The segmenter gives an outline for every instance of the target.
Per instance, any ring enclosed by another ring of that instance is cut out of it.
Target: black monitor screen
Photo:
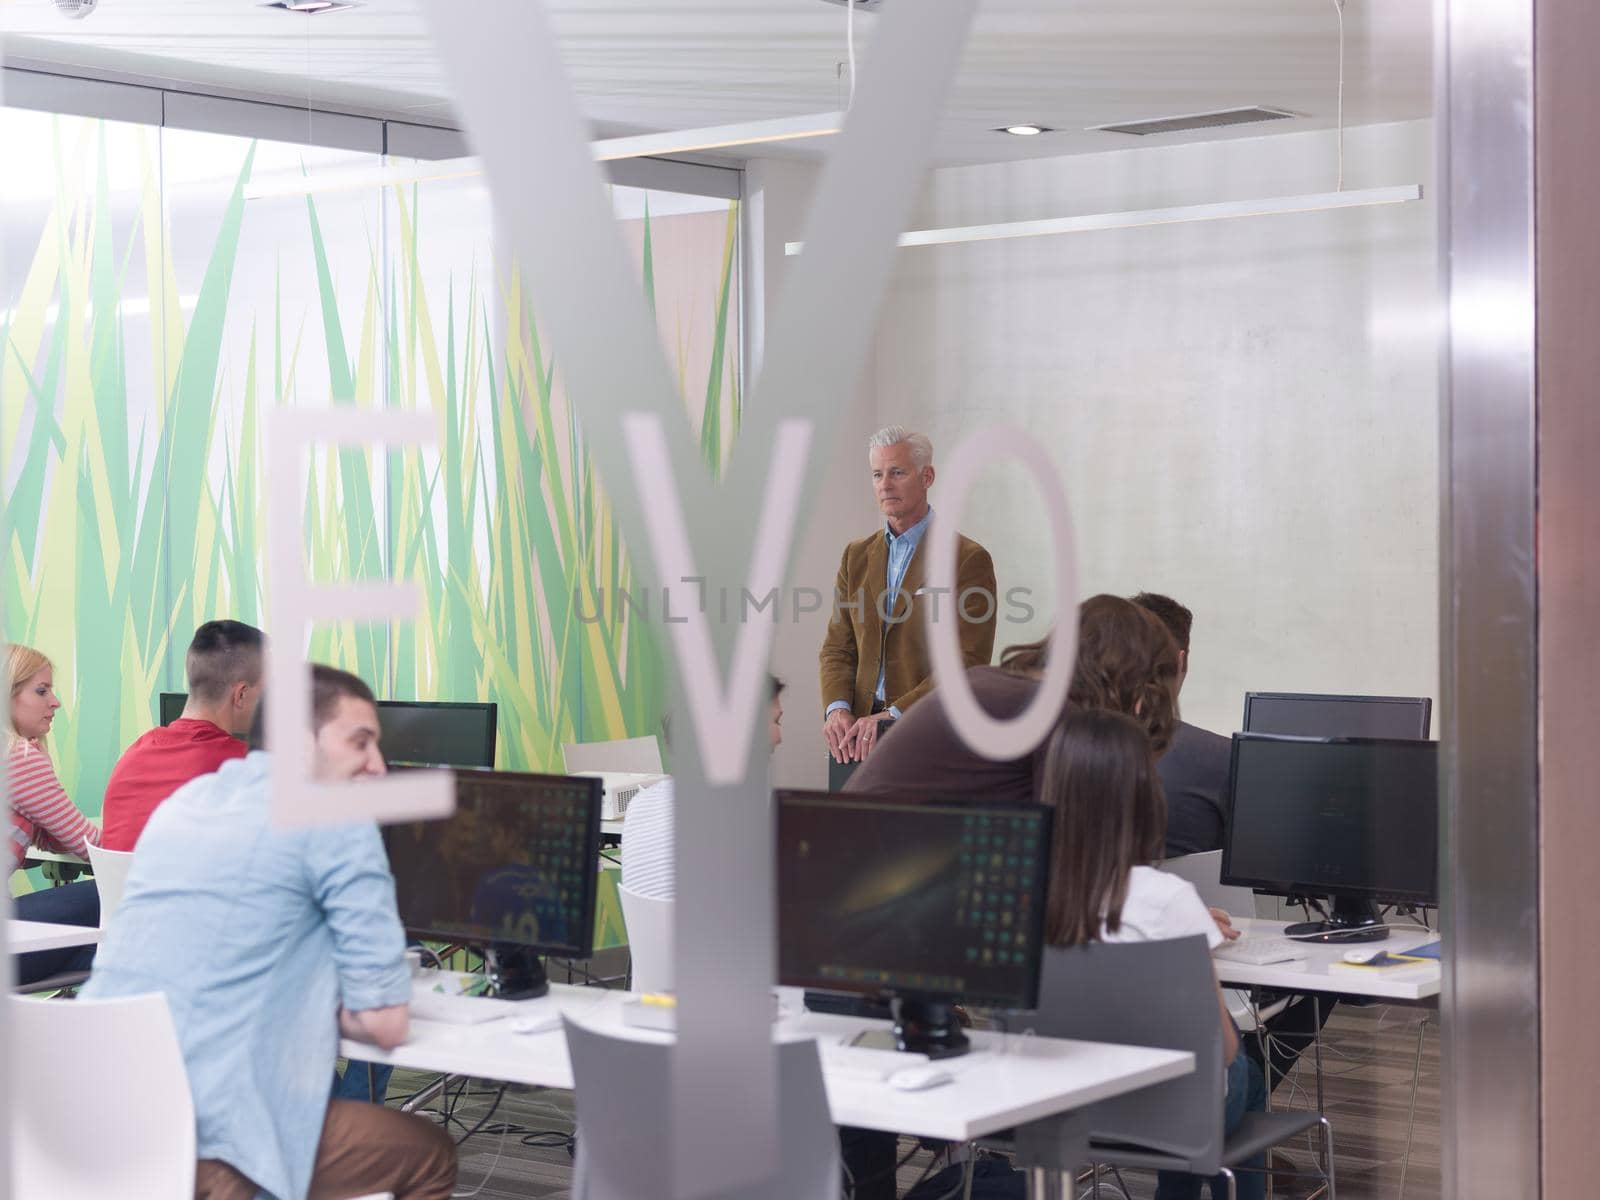
[[[489,769],[494,767],[497,704],[484,702],[377,701],[382,751],[390,763]],[[188,700],[186,693],[159,693],[160,725],[169,725],[180,717]]]
[[[600,841],[601,781],[594,779],[465,770],[456,774],[457,812],[447,819],[388,826],[384,832],[402,924],[412,935],[480,945],[516,945],[563,957],[586,958],[592,954]]]
[[[993,1007],[1030,1008],[1036,1006],[1048,875],[1050,810],[1035,806],[1013,808],[950,802],[914,802],[892,797],[781,791],[777,795],[780,982],[822,990],[969,1002]]]
[[[406,701],[378,701],[382,751],[389,762],[486,769],[494,767],[497,706],[493,703],[461,703]]]
[[[1223,884],[1254,887],[1277,894],[1347,897],[1394,903],[1437,903],[1438,825],[1438,742],[1366,739],[1320,741],[1239,734],[1233,738],[1229,806],[1222,866]]]
[[[1427,739],[1429,735],[1432,700],[1422,697],[1377,697],[1275,693],[1247,693],[1245,701],[1243,731],[1294,737],[1335,738]]]

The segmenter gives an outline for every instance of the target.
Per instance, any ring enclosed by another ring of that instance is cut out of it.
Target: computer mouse
[[[1345,952],[1342,957],[1344,961],[1352,963],[1366,963],[1379,952],[1368,950],[1350,950]]]
[[[904,1068],[896,1071],[888,1077],[887,1082],[894,1089],[904,1091],[919,1091],[938,1086],[952,1081],[953,1077],[951,1073],[932,1064]]]

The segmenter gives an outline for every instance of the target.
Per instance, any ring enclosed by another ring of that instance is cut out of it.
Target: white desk
[[[35,863],[55,862],[82,866],[87,868],[90,864],[88,859],[71,853],[47,851],[36,847],[28,847],[25,857],[27,861]]]
[[[1220,958],[1213,959],[1222,985],[1237,988],[1258,987],[1293,993],[1332,993],[1414,1002],[1435,998],[1440,992],[1441,968],[1437,962],[1413,966],[1372,969],[1334,967],[1350,949],[1372,954],[1382,949],[1396,954],[1439,938],[1438,931],[1396,929],[1382,942],[1330,944],[1304,942],[1305,959],[1264,965],[1251,965]],[[1244,936],[1280,935],[1288,922],[1235,918],[1234,924]]]
[[[954,1082],[918,1092],[900,1092],[879,1081],[830,1075],[824,1063],[824,1076],[832,1120],[838,1124],[954,1141],[966,1141],[1022,1125],[1190,1073],[1194,1068],[1193,1055],[1184,1052],[969,1031],[974,1051],[939,1064],[955,1076]],[[469,1026],[414,1020],[410,1042],[390,1053],[349,1039],[342,1042],[341,1053],[360,1060],[391,1063],[404,1068],[493,1079],[535,1086],[570,1089],[575,1085],[561,1028],[535,1035],[514,1035],[505,1019]],[[621,1014],[627,992],[552,984],[549,996],[524,1004],[531,1010],[556,1008],[590,1028],[615,1036],[665,1043],[671,1035],[624,1025]],[[865,1028],[888,1028],[886,1021],[799,1012],[785,1015],[773,1027],[781,1040],[811,1037],[844,1039]]]
[[[8,919],[7,949],[14,954],[99,944],[102,931],[97,927],[76,926],[12,919]]]

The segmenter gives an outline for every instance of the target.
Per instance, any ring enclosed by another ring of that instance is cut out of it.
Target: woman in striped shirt
[[[72,802],[60,784],[44,744],[60,702],[53,689],[53,666],[43,654],[29,647],[13,644],[4,647],[5,665],[12,689],[4,723],[9,823],[2,827],[9,834],[10,872],[21,867],[29,844],[83,856],[89,844],[99,844],[99,830]],[[62,924],[95,925],[99,919],[98,891],[93,882],[83,881],[19,896],[14,903],[16,918]],[[17,959],[17,982],[27,984],[63,971],[85,969],[93,950],[70,949],[21,955]]]

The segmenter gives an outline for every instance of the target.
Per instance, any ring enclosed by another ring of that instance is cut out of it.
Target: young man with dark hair
[[[113,850],[132,851],[155,808],[188,780],[217,771],[225,762],[245,755],[247,747],[238,739],[249,730],[261,695],[263,633],[254,627],[231,619],[206,622],[196,632],[185,657],[189,691],[183,714],[169,726],[155,728],[138,738],[123,754],[111,772],[104,795],[102,847]]]
[[[270,756],[258,751],[184,785],[158,808],[143,833],[117,914],[107,930],[84,996],[93,999],[162,992],[168,1000],[193,1094],[197,1137],[196,1200],[349,1196],[387,1191],[401,1200],[447,1200],[456,1182],[456,1152],[450,1136],[427,1120],[375,1105],[328,1098],[340,1035],[393,1048],[408,1036],[411,984],[392,877],[377,826],[372,822],[280,829],[271,822]],[[350,781],[385,774],[372,691],[354,675],[319,665],[313,668],[312,772],[322,782]]]
[[[1167,858],[1222,849],[1224,822],[1224,799],[1230,767],[1231,740],[1180,720],[1169,748],[1156,762],[1167,801],[1168,817],[1165,850]],[[1143,591],[1131,600],[1160,619],[1173,636],[1180,653],[1174,692],[1180,692],[1188,671],[1193,612],[1172,598]]]

